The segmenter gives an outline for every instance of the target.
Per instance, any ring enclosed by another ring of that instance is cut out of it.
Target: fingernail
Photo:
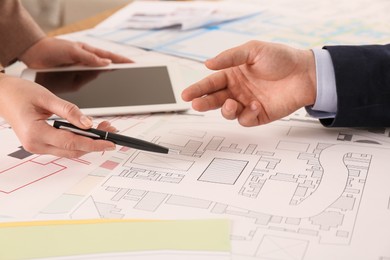
[[[102,59],[102,61],[109,64],[112,63],[112,60],[108,59]]]
[[[92,120],[88,117],[84,115],[82,117],[81,115],[80,122],[86,127],[91,127],[93,124]]]
[[[252,104],[251,102],[250,108],[252,111],[256,111],[258,108],[257,104],[254,102]]]
[[[229,103],[225,103],[224,106],[226,112],[231,112],[233,110],[231,106],[230,107]]]

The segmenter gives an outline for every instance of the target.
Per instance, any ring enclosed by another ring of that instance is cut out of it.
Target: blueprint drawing
[[[196,114],[163,115],[147,118],[137,130],[138,136],[176,151],[177,155],[164,155],[134,150],[124,156],[122,151],[113,154],[110,160],[118,162],[110,173],[70,214],[70,218],[164,218],[168,219],[195,218],[228,218],[233,220],[232,242],[233,246],[233,259],[343,259],[344,253],[355,259],[380,259],[378,253],[389,255],[388,241],[390,234],[390,227],[388,206],[390,177],[388,173],[390,152],[389,139],[382,131],[343,129],[325,129],[318,123],[302,116],[303,110],[285,119],[259,128],[243,128],[232,122],[223,121],[218,113],[210,113],[204,116]],[[388,237],[382,242],[378,241],[363,252],[359,249],[362,243],[370,243],[370,239],[359,235],[369,223],[375,236]],[[371,222],[378,218],[384,221],[380,224]]]
[[[390,254],[388,243],[390,236],[390,178],[389,174],[390,138],[388,129],[326,129],[315,120],[307,116],[303,109],[288,117],[264,126],[252,128],[244,128],[233,122],[222,119],[218,111],[201,114],[191,111],[187,113],[147,115],[95,118],[96,125],[102,119],[108,120],[119,129],[121,133],[148,140],[175,150],[177,154],[164,155],[120,147],[114,152],[90,154],[74,160],[41,155],[34,155],[24,151],[13,132],[5,122],[1,123],[0,136],[4,143],[1,149],[0,180],[0,201],[2,221],[22,219],[75,219],[94,218],[119,219],[131,218],[154,219],[198,219],[223,218],[232,220],[232,259],[346,259],[386,259]]]

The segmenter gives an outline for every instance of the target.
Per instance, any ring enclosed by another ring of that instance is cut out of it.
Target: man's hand
[[[255,126],[268,123],[286,116],[302,107],[314,104],[316,95],[316,81],[314,56],[310,50],[299,50],[285,45],[255,41],[250,42],[223,52],[214,58],[207,61],[206,66],[210,69],[219,71],[190,86],[181,93],[184,101],[192,101],[193,108],[198,111],[206,111],[221,108],[222,115],[229,120],[237,119],[242,126]]]

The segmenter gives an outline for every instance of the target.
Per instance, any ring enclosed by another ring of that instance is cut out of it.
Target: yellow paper
[[[91,254],[159,250],[217,251],[230,252],[229,224],[228,220],[174,220],[170,221],[112,220],[81,220],[77,221],[53,221],[12,223],[0,224],[0,259],[22,259]]]

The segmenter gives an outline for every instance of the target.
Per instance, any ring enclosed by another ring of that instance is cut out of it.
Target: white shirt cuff
[[[337,97],[335,75],[334,69],[330,54],[327,50],[323,49],[312,49],[315,58],[316,70],[317,92],[315,104],[311,107],[306,107],[307,112],[312,116],[318,118],[329,118],[334,117],[337,111]]]

